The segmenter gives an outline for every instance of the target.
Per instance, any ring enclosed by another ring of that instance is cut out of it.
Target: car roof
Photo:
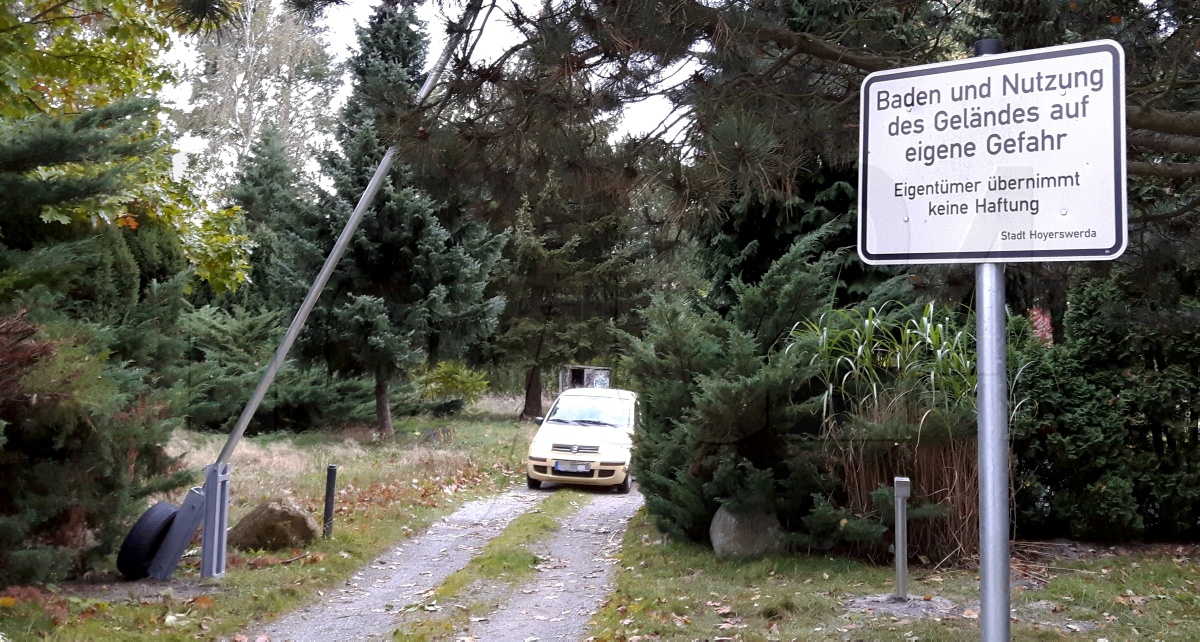
[[[572,388],[563,392],[560,396],[569,397],[581,396],[592,397],[603,397],[614,398],[631,401],[636,401],[638,395],[631,391],[619,389],[603,388]]]

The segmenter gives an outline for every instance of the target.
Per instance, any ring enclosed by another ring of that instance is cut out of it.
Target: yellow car
[[[572,484],[612,486],[621,494],[630,492],[630,456],[637,413],[637,394],[631,391],[601,388],[573,388],[563,392],[554,403],[545,418],[538,418],[540,426],[530,446],[527,465],[527,482],[530,489],[538,489],[544,481]]]

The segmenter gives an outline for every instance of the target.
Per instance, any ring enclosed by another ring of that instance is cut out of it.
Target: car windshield
[[[615,427],[628,427],[630,420],[630,407],[628,402],[614,398],[600,397],[573,396],[560,398],[547,418],[548,421],[586,425],[605,425]]]

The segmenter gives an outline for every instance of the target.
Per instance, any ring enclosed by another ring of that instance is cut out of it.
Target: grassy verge
[[[12,589],[0,595],[0,633],[12,640],[39,639],[207,639],[234,634],[251,622],[290,610],[346,580],[355,570],[395,542],[422,529],[463,502],[510,486],[523,477],[523,460],[533,424],[485,418],[446,420],[407,418],[397,422],[397,439],[387,442],[373,441],[369,431],[260,436],[243,441],[233,456],[230,510],[231,524],[267,497],[289,496],[317,516],[322,512],[326,466],[339,465],[334,533],[330,540],[319,539],[303,550],[264,552],[231,551],[226,577],[215,581],[200,580],[198,555],[187,555],[170,583],[121,582],[113,572],[101,573],[90,581],[53,586]],[[172,451],[185,453],[188,467],[199,468],[215,459],[225,436],[180,432],[171,443]]]
[[[538,558],[529,547],[544,540],[559,529],[560,520],[576,512],[582,503],[591,499],[579,491],[568,488],[559,488],[536,508],[517,517],[465,567],[447,576],[441,585],[429,593],[425,603],[411,606],[402,617],[402,631],[396,632],[395,639],[409,641],[451,638],[455,632],[467,626],[472,615],[491,613],[498,605],[494,600],[506,598],[509,587],[523,583],[537,572]]]
[[[598,639],[656,639],[819,640],[827,639],[932,640],[977,639],[979,635],[978,576],[974,570],[911,569],[908,592],[917,600],[934,605],[944,599],[955,605],[934,617],[906,617],[874,612],[848,612],[844,604],[854,598],[893,592],[893,570],[841,558],[806,555],[779,556],[753,561],[717,560],[708,547],[666,541],[653,527],[643,511],[633,520],[624,540],[617,590],[592,623],[591,633]],[[1159,548],[1136,554],[1113,554],[1101,549],[1084,560],[1014,564],[1014,568],[1029,575],[1028,587],[1013,590],[1012,638],[1024,640],[1095,639],[1200,639],[1200,572],[1181,549]]]

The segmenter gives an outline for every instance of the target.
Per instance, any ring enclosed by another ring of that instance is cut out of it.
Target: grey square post
[[[908,577],[907,566],[908,553],[907,548],[907,500],[911,494],[911,486],[910,479],[906,477],[894,477],[895,535],[894,552],[896,580],[895,601],[907,601],[907,581]]]
[[[206,465],[205,496],[201,556],[201,578],[219,578],[224,576],[226,564],[226,551],[228,516],[229,481],[231,476],[231,466],[227,463]]]

